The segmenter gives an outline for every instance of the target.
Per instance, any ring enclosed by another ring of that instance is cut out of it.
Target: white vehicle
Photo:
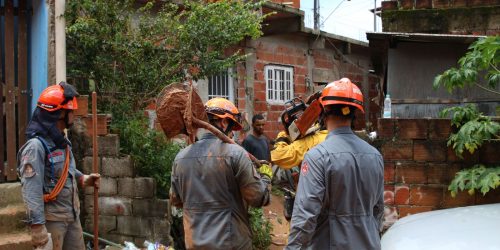
[[[398,220],[395,224],[391,226],[381,239],[382,250],[491,250],[500,250],[500,203],[495,204],[481,205],[438,210],[411,215]]]

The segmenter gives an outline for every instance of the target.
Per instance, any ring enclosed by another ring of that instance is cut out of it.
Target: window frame
[[[234,91],[235,87],[234,84],[235,80],[233,76],[233,70],[232,68],[228,68],[225,73],[227,77],[226,82],[227,80],[226,89],[223,85],[224,81],[221,76],[223,72],[221,72],[216,75],[209,76],[206,78],[207,84],[207,99],[209,100],[215,97],[220,97],[225,98],[234,103],[235,99],[235,95]],[[211,82],[214,78],[215,80],[215,87],[214,89],[211,83]],[[227,95],[223,95],[219,93],[226,91]],[[210,93],[215,91],[218,94],[210,94]]]
[[[264,74],[266,97],[266,102],[270,104],[282,105],[283,104],[294,97],[294,66],[278,65],[270,64],[264,66]]]

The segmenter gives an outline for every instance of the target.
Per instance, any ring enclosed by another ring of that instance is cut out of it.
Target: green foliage
[[[185,80],[190,77],[196,80],[212,75],[234,65],[246,56],[240,51],[231,51],[226,49],[241,42],[246,38],[256,38],[261,35],[261,23],[264,17],[258,10],[263,2],[224,0],[208,4],[203,1],[186,1],[181,5],[168,4],[161,1],[149,1],[140,8],[137,0],[73,0],[67,2],[66,11],[67,67],[69,80],[75,83],[93,81],[99,96],[99,112],[110,112],[113,116],[112,129],[119,133],[123,153],[132,155],[136,163],[140,175],[154,177],[158,183],[160,195],[165,196],[170,184],[171,164],[180,147],[165,140],[164,136],[155,131],[148,130],[141,111],[147,103],[153,100],[163,87],[171,83]],[[251,210],[255,248],[264,249],[270,245],[270,224],[263,216],[261,210]],[[78,85],[80,93],[86,94],[89,89]],[[158,7],[157,2],[161,2],[162,6]]]
[[[160,198],[168,198],[168,192],[170,188],[171,171],[173,161],[181,146],[169,142],[163,134],[155,130],[151,130],[147,128],[147,121],[141,114],[137,114],[133,117],[131,117],[127,120],[122,120],[114,124],[113,129],[120,133],[120,143],[123,151],[128,152],[133,157],[137,171],[140,176],[144,176],[153,177],[157,183],[157,193]]]
[[[165,4],[157,10],[152,1],[140,8],[136,7],[136,1],[128,0],[115,1],[99,0],[77,0],[68,2],[66,18],[67,27],[68,75],[73,78],[93,79],[96,83],[96,89],[100,93],[132,103],[135,111],[145,103],[155,97],[162,87],[170,83],[184,80],[189,75],[195,79],[205,77],[221,71],[234,64],[245,57],[240,51],[229,52],[225,49],[249,37],[255,38],[261,35],[261,22],[263,17],[256,11],[260,3],[237,1],[220,1],[216,3],[207,4],[200,1],[186,1],[184,5]]]
[[[487,167],[483,165],[479,164],[471,168],[462,170],[456,173],[456,175],[454,179],[449,186],[448,189],[451,193],[452,197],[455,197],[458,192],[461,191],[467,190],[470,195],[474,194],[476,190],[480,191],[484,196],[489,190],[497,188],[500,184],[500,166],[491,167]]]
[[[500,60],[500,36],[493,36],[478,40],[470,45],[468,53],[458,60],[459,67],[449,69],[436,77],[433,85],[435,89],[443,85],[450,93],[457,88],[463,88],[467,86],[473,86],[478,87],[486,91],[500,95],[500,92],[495,90],[500,82],[500,72],[499,68]],[[450,135],[447,145],[452,146],[457,156],[463,159],[462,155],[466,149],[472,155],[484,142],[499,139],[500,127],[499,123],[491,120],[491,118],[480,113],[475,105],[469,105],[461,107],[454,107],[446,109],[441,112],[441,117],[449,117],[451,114],[451,123],[458,131]],[[457,173],[449,188],[453,197],[459,191],[468,190],[469,194],[474,194],[475,190],[479,190],[484,194],[500,185],[500,167],[489,167],[479,164],[471,168],[463,170]],[[487,84],[487,86],[480,85],[478,77],[482,77]]]
[[[477,109],[475,105],[468,104],[464,107],[454,107],[443,110],[440,115],[447,118],[450,113],[453,113],[451,121],[452,125],[458,128],[458,132],[450,135],[447,145],[452,146],[457,156],[461,158],[464,151],[465,150],[472,154],[486,141],[497,138],[500,131],[500,124],[496,122],[492,121],[490,117],[482,115]]]
[[[249,210],[250,224],[253,236],[252,238],[253,248],[256,249],[268,249],[271,244],[271,237],[272,225],[268,219],[263,215],[263,208],[255,208],[251,207]]]
[[[279,185],[272,185],[271,189],[271,193],[274,195],[282,197],[284,196],[284,192]]]
[[[139,1],[147,3],[141,4],[133,0],[74,0],[67,2],[66,11],[67,64],[68,80],[77,84],[80,94],[87,94],[90,90],[84,82],[91,82],[99,97],[98,102],[99,112],[111,113],[113,117],[111,127],[120,134],[122,152],[133,156],[140,175],[154,177],[159,184],[161,194],[165,197],[170,181],[170,164],[179,147],[169,143],[157,132],[148,130],[141,111],[153,100],[163,87],[171,83],[185,80],[189,77],[196,79],[205,77],[221,71],[241,60],[246,56],[239,51],[230,51],[226,48],[237,44],[247,37],[255,38],[261,35],[261,22],[264,17],[257,11],[261,4],[250,1],[219,1],[215,3],[204,3],[204,1],[186,1],[181,5],[169,4],[162,1]]]
[[[469,121],[474,120],[480,117],[481,115],[476,106],[471,104],[468,104],[463,107],[461,106],[457,106],[445,109],[440,112],[440,117],[445,118],[452,114],[451,122],[454,127],[458,128],[463,125]]]
[[[458,61],[459,67],[457,68],[454,67],[447,70],[435,78],[433,86],[436,88],[443,86],[451,93],[454,89],[474,85],[492,93],[500,94],[500,92],[494,90],[500,82],[500,36],[491,36],[474,42],[469,48],[469,51]],[[478,77],[483,76],[482,73],[484,73],[484,79],[487,83],[487,87],[478,83]]]

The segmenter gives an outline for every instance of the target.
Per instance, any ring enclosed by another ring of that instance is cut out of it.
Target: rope
[[[62,174],[59,179],[54,189],[48,194],[44,194],[43,197],[45,203],[52,201],[56,199],[58,194],[61,192],[66,182],[69,170],[69,164],[70,158],[69,151],[70,153],[69,146],[70,145],[67,145],[66,150],[66,154],[64,166]]]

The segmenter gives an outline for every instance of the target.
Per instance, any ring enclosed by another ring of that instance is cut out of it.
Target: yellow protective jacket
[[[285,169],[289,169],[295,166],[298,166],[303,159],[304,155],[308,151],[313,147],[325,140],[328,134],[328,130],[320,130],[306,136],[306,137],[296,140],[290,144],[283,141],[279,141],[275,143],[274,148],[271,152],[271,161],[280,167]],[[277,139],[281,137],[286,137],[286,132],[282,131],[277,135]]]

